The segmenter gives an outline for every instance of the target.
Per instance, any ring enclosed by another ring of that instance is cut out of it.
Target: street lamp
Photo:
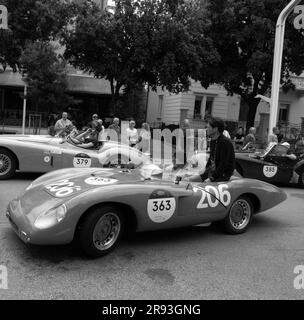
[[[285,28],[285,24],[287,17],[297,4],[298,5],[302,0],[292,0],[281,12],[277,20],[275,38],[274,58],[273,67],[272,82],[272,86],[270,104],[269,132],[271,135],[271,128],[275,127],[277,119],[278,111],[278,105],[280,84],[283,49],[284,37]]]
[[[27,91],[26,74],[26,70],[22,68],[21,70],[22,78],[22,79],[24,83],[24,90],[23,105],[23,109],[22,126],[22,135],[26,134],[25,133],[25,125],[26,113],[27,95]]]

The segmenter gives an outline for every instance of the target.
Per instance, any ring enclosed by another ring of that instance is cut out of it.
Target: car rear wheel
[[[253,206],[252,202],[249,197],[245,196],[240,196],[231,206],[228,214],[224,220],[222,221],[222,225],[224,229],[227,233],[234,234],[240,234],[244,232],[248,229],[250,224],[252,220],[253,212]]]
[[[17,162],[13,153],[5,149],[0,149],[0,180],[8,179],[12,177],[14,174],[16,170],[17,166]]]
[[[124,221],[121,214],[118,209],[113,206],[102,206],[104,207],[99,207],[91,211],[87,217],[84,220],[80,227],[79,232],[79,242],[81,247],[86,254],[92,257],[99,257],[104,255],[108,253],[114,249],[119,241],[121,237],[124,230]]]

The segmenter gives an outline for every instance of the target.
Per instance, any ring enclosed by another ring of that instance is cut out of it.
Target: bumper
[[[6,216],[10,223],[13,229],[18,236],[23,242],[28,243],[40,245],[50,245],[65,244],[69,243],[73,240],[74,234],[74,228],[67,226],[67,221],[61,221],[64,223],[60,223],[50,228],[41,230],[36,228],[27,216],[28,215],[23,214],[22,210],[20,206],[20,202],[18,202],[18,206],[16,208],[12,209],[10,204],[7,208],[6,212]]]

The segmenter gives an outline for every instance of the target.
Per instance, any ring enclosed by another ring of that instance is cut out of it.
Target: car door
[[[187,193],[188,191],[188,196],[180,197],[178,204],[179,216],[195,216],[197,220],[201,223],[210,221],[215,220],[219,217],[225,215],[226,209],[230,204],[231,200],[231,196],[228,184],[223,182],[215,183],[210,182],[208,183],[189,183],[186,187]]]
[[[101,165],[98,159],[98,150],[96,149],[87,149],[75,146],[67,142],[65,142],[62,146],[62,167],[64,168],[68,168],[73,167],[78,168],[101,167]]]

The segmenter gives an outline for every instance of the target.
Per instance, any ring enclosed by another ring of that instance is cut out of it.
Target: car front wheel
[[[92,210],[84,220],[80,227],[79,234],[80,245],[84,252],[88,255],[92,257],[99,257],[104,255],[108,253],[114,249],[119,241],[122,235],[124,228],[124,221],[121,214],[118,209],[113,206],[103,206]]]
[[[253,212],[253,207],[252,202],[249,197],[245,196],[240,196],[231,206],[228,214],[222,222],[224,229],[227,233],[234,234],[241,234],[247,230],[252,220]]]
[[[16,160],[13,154],[9,151],[5,149],[0,149],[0,180],[8,179],[12,177],[14,174],[16,170],[17,164]]]

